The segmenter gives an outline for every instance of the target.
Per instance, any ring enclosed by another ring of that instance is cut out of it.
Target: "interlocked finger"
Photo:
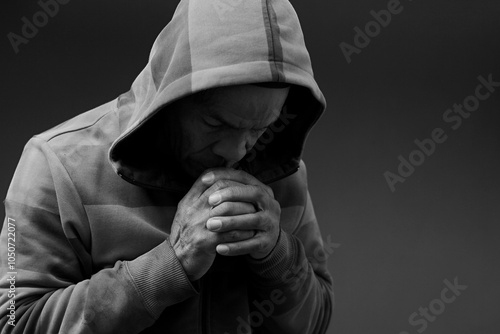
[[[210,217],[225,216],[233,216],[253,213],[256,212],[255,206],[253,204],[245,202],[225,202],[211,208],[210,213]]]

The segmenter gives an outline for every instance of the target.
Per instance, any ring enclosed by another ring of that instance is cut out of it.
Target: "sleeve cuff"
[[[178,303],[186,299],[199,293],[199,292],[190,282],[182,266],[178,260],[172,247],[167,239],[159,245],[143,255],[131,261],[126,261],[126,266],[134,282],[137,291],[143,299],[146,308],[152,315],[157,320],[166,307]]]
[[[297,246],[294,237],[281,229],[281,232],[276,245],[272,252],[268,256],[263,259],[254,259],[247,255],[247,262],[250,269],[255,276],[255,280],[261,284],[267,286],[273,286],[282,284],[286,281],[286,277],[295,262],[296,250]]]

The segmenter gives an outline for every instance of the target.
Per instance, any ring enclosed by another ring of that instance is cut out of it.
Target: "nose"
[[[228,167],[241,160],[254,145],[257,139],[246,131],[235,131],[235,132],[220,139],[212,148],[212,152],[218,156],[222,157],[225,160],[227,168]]]

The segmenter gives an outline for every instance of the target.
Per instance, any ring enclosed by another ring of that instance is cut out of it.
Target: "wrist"
[[[275,243],[270,251],[265,255],[261,257],[257,257],[252,255],[253,254],[248,255],[252,260],[257,261],[263,261],[265,260],[272,255],[277,246],[280,241],[281,234],[282,232],[281,227],[278,232],[278,236]]]
[[[282,285],[292,271],[295,262],[300,251],[298,241],[294,236],[282,230],[275,247],[269,255],[262,259],[254,259],[249,256],[246,258],[248,266],[252,273],[254,282],[261,285],[270,286]]]

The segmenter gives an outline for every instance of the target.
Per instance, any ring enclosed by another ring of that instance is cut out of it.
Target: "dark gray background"
[[[405,0],[401,2],[403,9],[348,65],[339,47],[340,42],[353,43],[355,25],[361,27],[371,20],[370,11],[385,9],[388,1],[330,1],[292,1],[300,17],[317,79],[329,103],[328,110],[309,137],[304,158],[308,166],[310,189],[324,237],[342,245],[329,257],[329,266],[335,280],[336,306],[330,332],[351,334],[416,332],[422,326],[411,326],[407,320],[411,314],[440,296],[446,278],[468,287],[424,331],[429,334],[498,333],[500,328],[499,247],[500,125],[500,88],[454,131],[442,119],[444,111],[474,93],[480,75],[500,82],[500,5],[498,1]],[[146,63],[150,48],[156,36],[171,17],[177,1],[72,1],[61,7],[58,14],[15,54],[6,36],[9,31],[20,33],[23,15],[29,18],[41,8],[32,0],[16,4],[3,4],[1,55],[1,142],[2,147],[0,193],[4,197],[24,144],[30,137],[71,117],[110,100],[129,89],[130,84]],[[406,157],[416,148],[413,140],[428,138],[434,128],[442,128],[448,137],[404,183],[398,183],[392,193],[383,176],[384,171],[397,172],[399,154]]]

